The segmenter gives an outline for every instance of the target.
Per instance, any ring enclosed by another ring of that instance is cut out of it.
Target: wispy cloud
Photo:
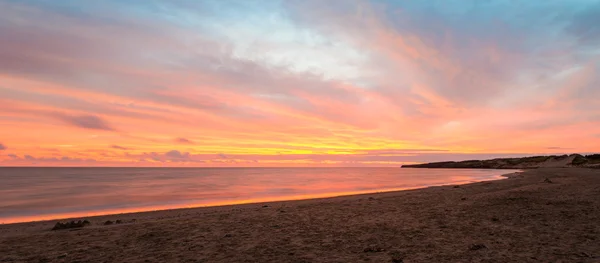
[[[109,147],[113,149],[124,150],[129,150],[129,148],[120,146],[118,145],[112,145]]]
[[[26,153],[23,157],[13,154],[8,155],[15,161],[21,162],[24,161],[28,162],[28,164],[45,163],[52,163],[56,164],[60,163],[64,164],[75,163],[96,162],[96,159],[86,158],[88,159],[80,158],[76,158],[67,156],[55,157],[35,157]]]
[[[4,150],[8,149],[7,148],[4,144],[0,143],[0,151]]]
[[[179,137],[175,139],[175,142],[183,144],[194,144],[194,142],[188,139],[180,137]]]
[[[57,114],[57,118],[70,125],[81,128],[95,130],[99,130],[112,131],[116,130],[112,126],[108,124],[108,122],[100,117],[93,115],[74,115],[76,116],[69,115]]]
[[[177,150],[172,150],[162,153],[152,152],[148,153],[144,153],[138,156],[132,155],[142,161],[146,161],[166,163],[184,163],[182,162],[191,163],[201,163],[204,161],[198,158],[194,158],[194,156],[188,152],[181,152]]]
[[[547,147],[547,149],[554,150],[572,150],[573,148],[557,147]]]

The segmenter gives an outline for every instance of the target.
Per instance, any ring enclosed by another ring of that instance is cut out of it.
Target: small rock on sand
[[[404,263],[404,257],[403,253],[402,253],[398,251],[394,251],[396,252],[392,252],[389,254],[391,258],[391,262],[394,263]]]
[[[483,244],[472,244],[469,248],[469,250],[474,251],[484,249],[488,248],[487,247],[487,246]]]
[[[370,246],[366,248],[362,251],[366,253],[380,252],[384,251],[384,249],[377,246]]]

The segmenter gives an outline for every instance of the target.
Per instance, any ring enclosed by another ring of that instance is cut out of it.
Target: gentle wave
[[[316,198],[417,188],[448,184],[460,184],[479,181],[499,179],[500,175],[512,172],[508,170],[454,169],[352,168],[0,168],[0,223],[10,223],[107,214],[205,206]]]

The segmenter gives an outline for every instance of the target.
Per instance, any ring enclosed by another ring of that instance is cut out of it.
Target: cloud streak
[[[73,116],[69,115],[64,115],[58,114],[57,118],[70,125],[81,128],[86,129],[95,130],[114,131],[115,129],[109,125],[107,121],[100,117],[92,115],[77,115]]]
[[[129,150],[129,148],[120,146],[118,145],[111,145],[110,148],[120,150]]]
[[[180,137],[179,137],[175,139],[175,142],[183,144],[194,144],[194,142],[188,139]]]

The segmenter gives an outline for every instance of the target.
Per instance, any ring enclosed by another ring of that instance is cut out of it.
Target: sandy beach
[[[414,190],[321,199],[162,211],[83,218],[92,224],[82,228],[50,231],[57,221],[53,221],[0,225],[0,262],[454,262],[600,262],[600,170],[577,168],[544,168],[511,175],[509,179],[456,186],[443,186]],[[105,226],[106,220],[114,223]]]

